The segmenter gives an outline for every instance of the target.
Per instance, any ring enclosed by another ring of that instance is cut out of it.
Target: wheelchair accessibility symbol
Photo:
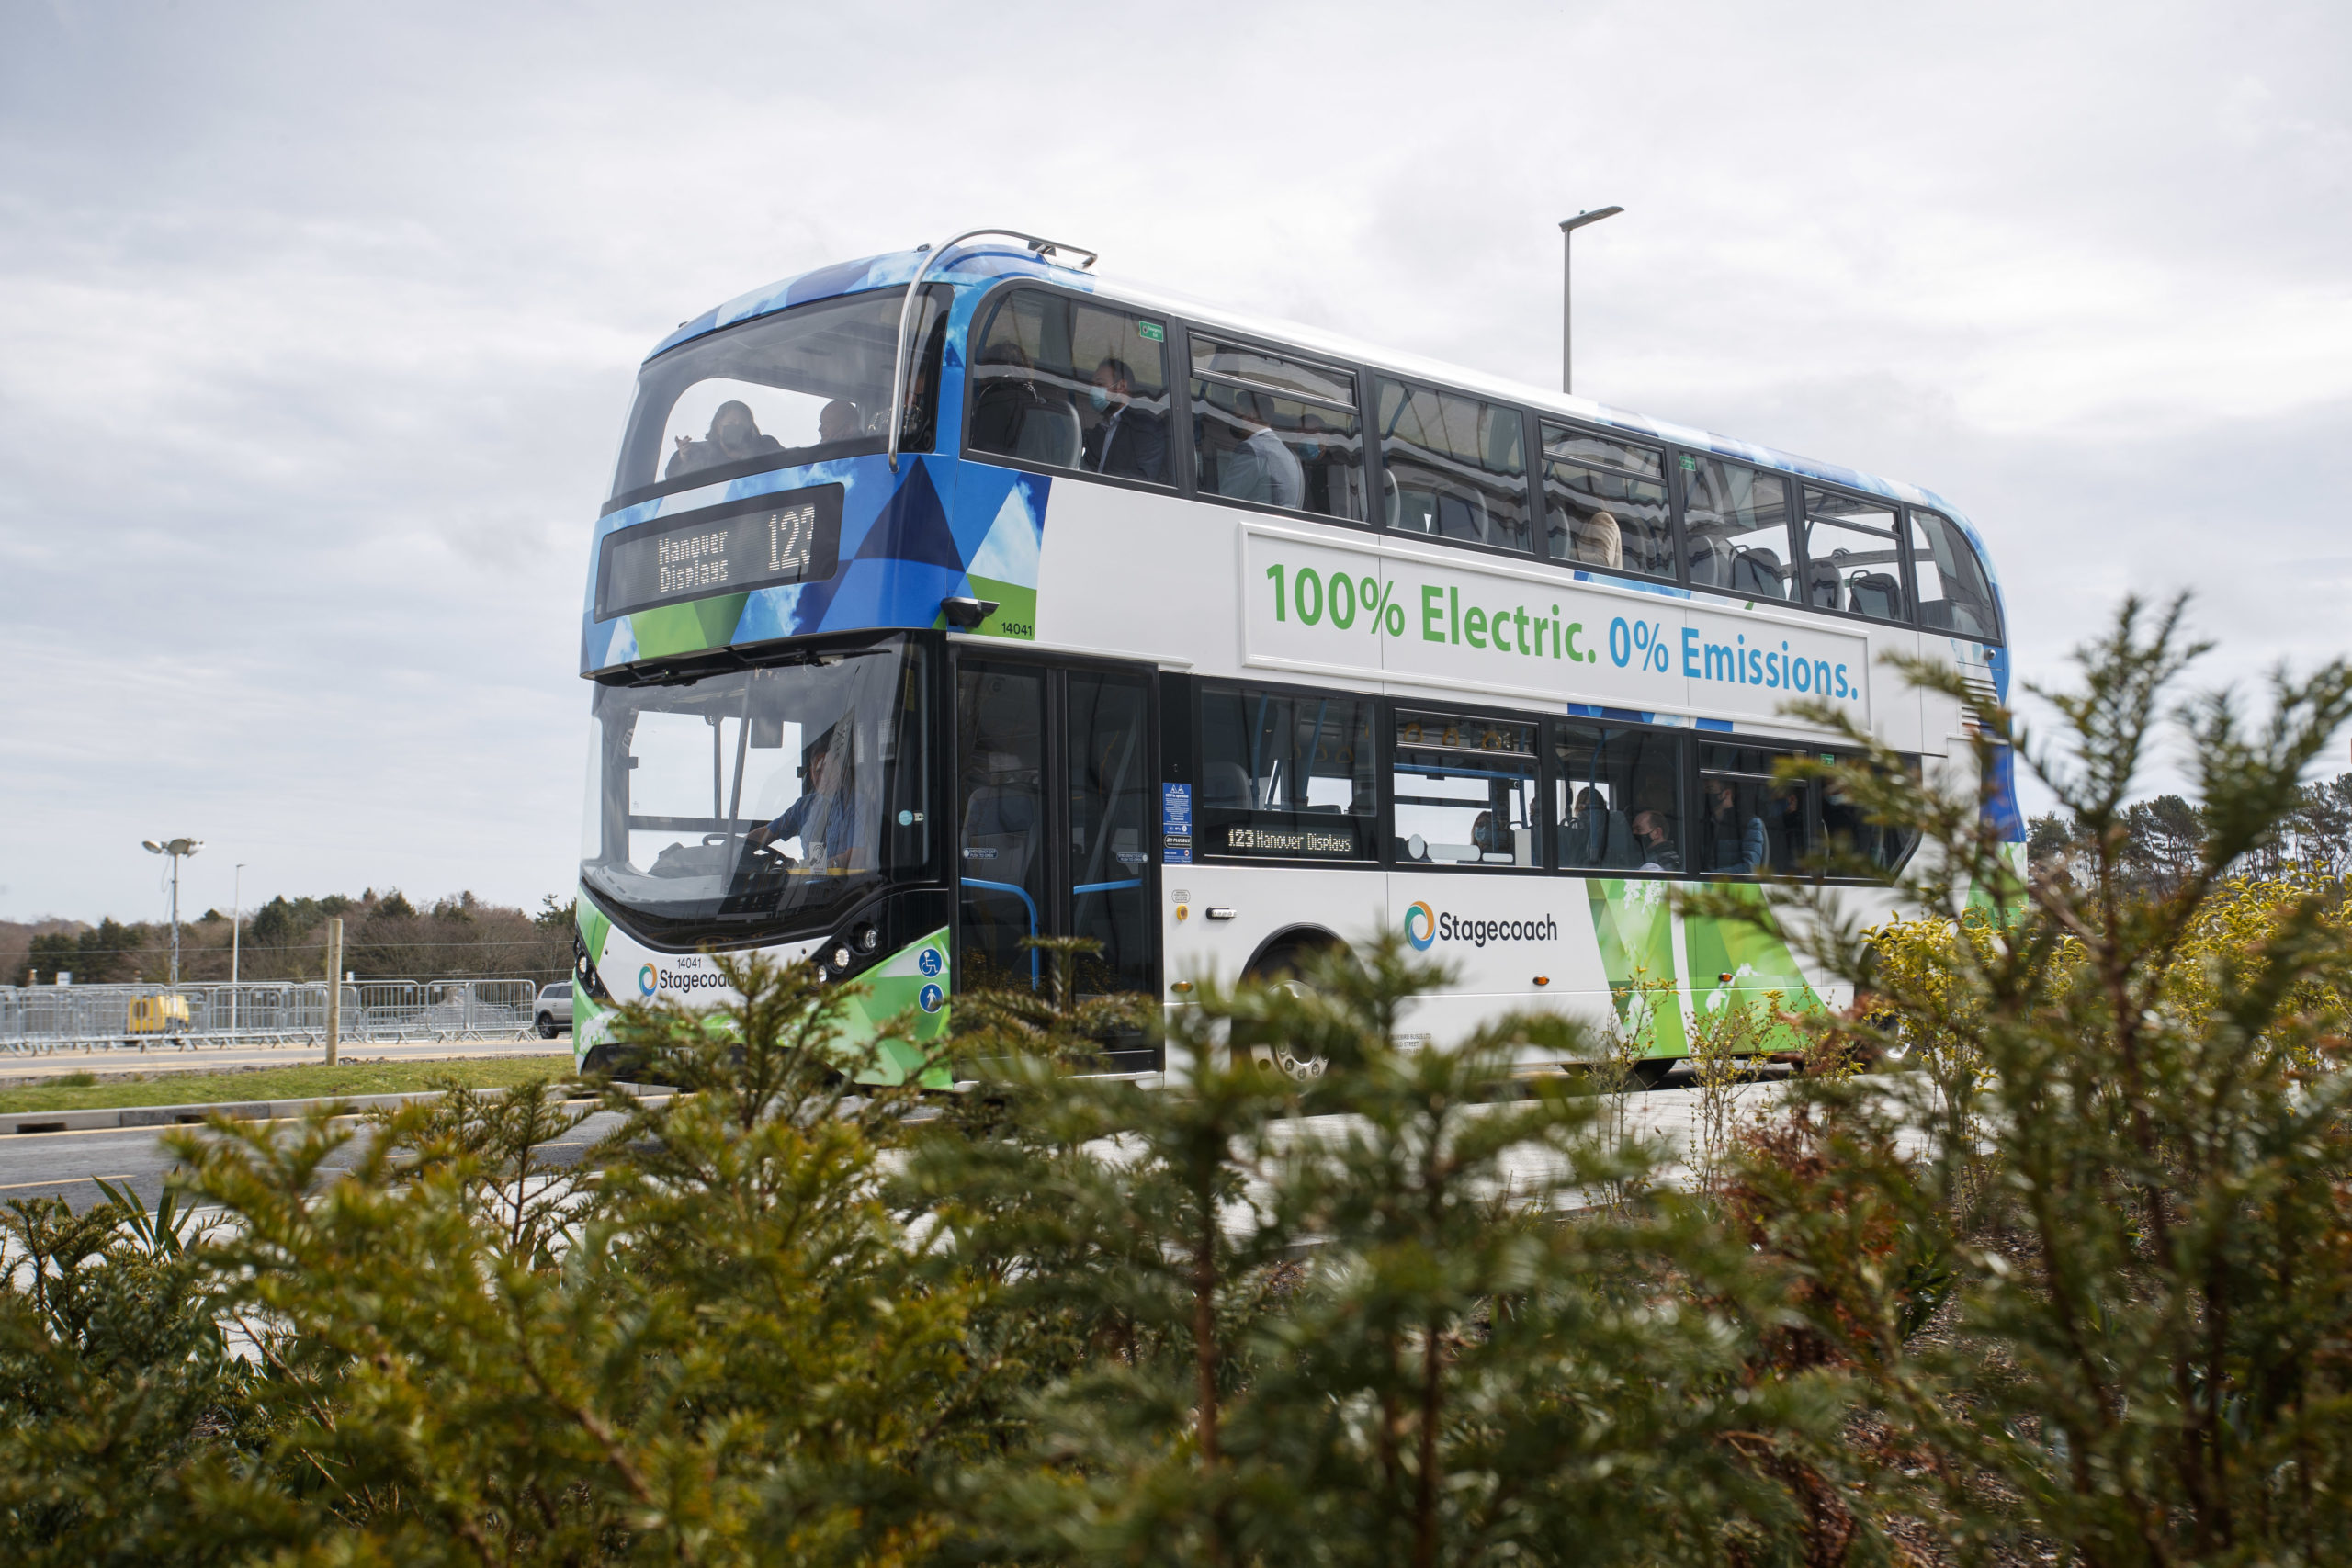
[[[919,954],[918,966],[922,974],[926,976],[937,976],[944,967],[943,956],[936,948],[926,948]]]

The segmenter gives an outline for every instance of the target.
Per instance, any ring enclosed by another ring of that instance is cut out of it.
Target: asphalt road
[[[0,1084],[25,1078],[44,1079],[80,1070],[105,1075],[137,1073],[152,1077],[173,1072],[213,1072],[243,1066],[297,1066],[323,1063],[323,1046],[242,1044],[182,1050],[161,1046],[146,1053],[130,1049],[0,1056]],[[483,1039],[423,1042],[345,1042],[338,1052],[341,1061],[422,1061],[509,1055],[536,1055],[571,1053],[571,1042],[569,1033],[547,1041],[533,1034]]]
[[[126,1185],[152,1208],[176,1162],[162,1144],[159,1129],[141,1128],[17,1134],[0,1139],[0,1200],[62,1195],[80,1209],[104,1201],[94,1179],[102,1177],[119,1187]],[[1701,1098],[1694,1089],[1668,1089],[1626,1096],[1627,1132],[1685,1145],[1692,1139]],[[599,1111],[561,1140],[543,1147],[543,1156],[559,1165],[576,1164],[590,1146],[618,1124],[616,1116]],[[1742,1117],[1767,1115],[1784,1086],[1758,1082],[1736,1091],[1736,1114]],[[357,1154],[355,1146],[327,1163],[330,1169],[349,1163]],[[1337,1119],[1314,1118],[1300,1128],[1310,1138],[1316,1123]]]
[[[153,1128],[20,1134],[0,1140],[0,1201],[44,1196],[66,1197],[78,1210],[105,1201],[94,1179],[102,1177],[119,1188],[126,1184],[151,1208],[161,1195],[165,1179],[178,1163],[163,1145],[161,1131]],[[618,1117],[599,1111],[561,1141],[542,1146],[542,1156],[555,1164],[575,1164],[589,1146],[618,1124]],[[328,1162],[329,1169],[348,1165],[356,1154],[356,1144]]]

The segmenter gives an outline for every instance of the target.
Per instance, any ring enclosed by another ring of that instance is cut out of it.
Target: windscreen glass
[[[822,925],[892,871],[919,871],[930,862],[932,816],[924,760],[928,696],[922,649],[894,638],[854,652],[820,654],[815,661],[717,674],[679,685],[598,688],[582,876],[592,890],[650,939],[684,942],[776,936]]]
[[[887,444],[888,415],[903,289],[886,289],[799,306],[684,344],[644,366],[615,479],[616,496],[659,485],[708,482],[758,470],[884,450]],[[931,288],[909,329],[912,346],[904,450],[931,450],[939,360],[950,290]]]

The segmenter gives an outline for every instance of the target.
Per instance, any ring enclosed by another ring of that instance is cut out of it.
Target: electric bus
[[[1457,981],[1419,1002],[1414,1029],[1449,1039],[1501,1010],[1554,1007],[1603,1023],[1649,997],[1644,1044],[1659,1068],[1689,1052],[1689,1023],[1735,1000],[1838,1005],[1781,934],[1675,912],[1668,891],[1684,878],[1752,887],[1830,841],[1895,865],[1915,848],[1821,785],[1777,783],[1774,763],[1830,740],[1782,711],[1792,697],[1828,702],[1922,768],[1974,767],[1973,705],[1913,691],[1882,663],[1894,652],[1948,660],[1986,701],[2007,698],[2002,595],[1980,536],[1958,508],[1927,490],[1102,276],[1091,252],[1007,231],[804,272],[685,321],[644,360],[591,552],[580,661],[592,705],[576,950],[575,1053],[585,1069],[611,1063],[614,1009],[630,999],[721,1000],[714,953],[763,952],[857,987],[853,1032],[911,1016],[914,1041],[884,1043],[868,1076],[901,1079],[944,1031],[958,990],[1042,983],[1033,935],[1091,938],[1080,990],[1136,992],[1178,1008],[1200,973],[1282,975],[1309,952],[1385,926],[1455,966]],[[1989,782],[1987,808],[2023,853],[2007,761]],[[1888,896],[1857,884],[1865,914]]]

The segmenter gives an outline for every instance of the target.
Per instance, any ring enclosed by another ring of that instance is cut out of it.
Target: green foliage
[[[1854,988],[1847,1014],[1790,1016],[1776,997],[1688,1021],[1702,1115],[1679,1155],[1637,1135],[1623,1089],[1660,990],[1641,976],[1604,1036],[1550,1013],[1497,1019],[1458,1042],[1400,1032],[1419,997],[1453,978],[1388,934],[1312,957],[1277,987],[1194,976],[1183,1008],[1082,993],[1089,944],[1046,941],[1044,987],[957,998],[954,1093],[857,1085],[870,1056],[842,1038],[854,988],[820,984],[811,966],[718,958],[735,998],[707,1013],[661,1002],[623,1010],[615,1034],[682,1093],[586,1106],[548,1084],[448,1096],[391,1115],[175,1134],[189,1194],[220,1222],[199,1236],[178,1204],[12,1202],[0,1316],[0,1543],[26,1562],[1506,1564],[1835,1565],[1951,1560],[2317,1565],[2352,1558],[2352,1161],[2342,1056],[2352,995],[2352,899],[2330,873],[2249,874],[2313,808],[2301,777],[2352,710],[2352,670],[2274,683],[2268,716],[2166,695],[2192,654],[2170,615],[2128,606],[2064,694],[2054,747],[1987,716],[2060,797],[2064,867],[2028,875],[1982,811],[1975,782],[1912,775],[1890,754],[1825,765],[1862,810],[1923,831],[1925,850],[1889,882],[1909,915],[1866,930],[1818,886],[1775,884],[1769,900],[1819,974]],[[2192,742],[2195,846],[2153,877],[2130,791],[2168,714]],[[1729,1113],[1742,1055],[1804,1032],[1809,1074],[1771,1119]],[[1153,1039],[1165,1073],[1114,1074],[1106,1049]],[[1757,899],[1697,892],[1687,908],[1761,919]],[[1915,677],[1974,702],[1951,671],[1919,663]]]
[[[1838,1024],[1916,1055],[1923,1072],[1822,1089],[1804,1161],[1758,1148],[1750,1163],[1774,1201],[1756,1205],[1758,1242],[1795,1261],[1810,1283],[1812,1327],[1866,1371],[1873,1404],[1908,1441],[1938,1455],[1935,1505],[1961,1540],[1988,1544],[2025,1531],[2097,1564],[2343,1562],[2352,1549],[2352,1189],[2339,1033],[2352,986],[2340,886],[2312,876],[2259,886],[2232,877],[2304,798],[2301,777],[2352,713],[2352,670],[2333,663],[2301,682],[2274,677],[2266,716],[2250,723],[2226,693],[2174,705],[2169,692],[2198,650],[2180,635],[2178,604],[2154,618],[2127,603],[2110,635],[2084,651],[2081,689],[2047,694],[2063,723],[2056,747],[2022,736],[2019,750],[2082,829],[2070,874],[2018,886],[1972,821],[1968,798],[1894,785],[1883,814],[1929,823],[1939,853],[1906,879],[1915,901],[1944,918],[1866,936],[1827,920],[1815,927],[1816,956],[1868,995],[1867,1018]],[[2131,785],[2168,716],[2190,744],[2203,840],[2168,886],[2151,886],[2134,860]],[[1923,1291],[1957,1299],[1953,1335],[1917,1339]],[[2008,921],[1969,916],[1969,880],[2027,902]],[[1897,1154],[1904,1123],[1935,1133],[1923,1157]]]

